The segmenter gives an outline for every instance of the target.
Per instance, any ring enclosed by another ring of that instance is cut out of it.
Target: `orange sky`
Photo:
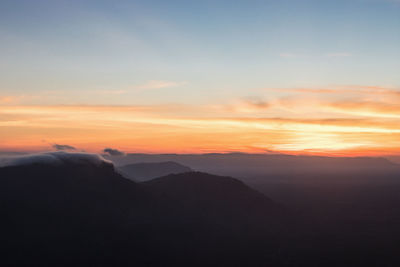
[[[400,154],[400,92],[395,89],[376,87],[341,88],[337,87],[332,89],[307,89],[303,88],[291,89],[289,94],[273,98],[254,98],[232,99],[223,103],[187,106],[178,104],[138,106],[38,106],[17,105],[4,95],[1,99],[5,100],[0,107],[0,150],[9,151],[37,151],[50,149],[52,144],[67,144],[86,151],[98,152],[107,146],[129,152],[172,153],[196,153],[237,151],[261,153],[271,151],[290,153],[302,153],[336,155],[377,155]],[[268,91],[281,89],[264,89]]]

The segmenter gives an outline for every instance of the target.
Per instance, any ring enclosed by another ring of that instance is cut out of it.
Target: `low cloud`
[[[15,166],[27,165],[36,164],[57,165],[70,164],[85,164],[100,165],[104,163],[112,164],[110,161],[106,160],[101,156],[97,154],[81,153],[69,153],[61,151],[56,152],[52,152],[33,154],[24,155],[20,156],[6,157],[0,158],[0,167]]]
[[[257,109],[266,109],[270,107],[270,103],[264,100],[255,98],[249,98],[245,100],[245,103],[250,106]]]
[[[9,105],[14,104],[18,104],[22,99],[26,98],[26,96],[20,95],[11,95],[7,96],[0,96],[0,104]]]
[[[119,150],[111,148],[105,148],[103,151],[103,152],[108,154],[112,156],[121,156],[125,155],[125,153]]]
[[[339,111],[371,117],[381,117],[396,118],[400,118],[400,105],[398,104],[389,103],[373,101],[344,101],[340,102],[335,102],[327,105],[331,108],[333,108]]]
[[[0,103],[9,103],[14,102],[15,97],[9,96],[0,96]]]
[[[348,96],[354,94],[359,94],[361,98],[361,96],[366,96],[370,95],[373,96],[377,96],[400,97],[400,88],[393,87],[375,86],[351,85],[345,86],[336,86],[321,88],[267,88],[267,90],[271,90],[278,91],[293,93],[301,93],[324,94],[340,94],[343,96]]]
[[[72,151],[78,150],[74,147],[69,145],[53,144],[52,147],[57,150],[61,151],[70,150],[74,150]]]
[[[246,97],[248,98],[244,98],[238,99],[235,103],[226,106],[229,110],[233,112],[244,113],[254,113],[261,112],[267,110],[271,107],[271,104],[267,101],[263,99],[260,97]]]
[[[86,143],[91,144],[95,134],[97,144],[111,144],[103,150],[108,155],[120,155],[124,153],[114,148],[122,148],[121,143],[135,148],[140,152],[149,152],[153,153],[183,151],[189,153],[203,151],[260,151],[255,149],[260,148],[283,152],[315,149],[323,151],[343,151],[343,153],[352,153],[357,150],[390,152],[399,151],[400,145],[400,88],[394,87],[364,86],[353,85],[351,86],[334,86],[330,88],[299,88],[287,89],[282,93],[270,93],[271,89],[260,96],[233,99],[227,105],[219,104],[211,108],[198,105],[128,106],[121,107],[103,106],[0,106],[0,126],[7,126],[10,130],[3,133],[0,149],[7,150],[19,150],[43,146],[39,141],[31,142],[29,136],[41,134],[44,129],[55,129],[59,130],[58,140],[71,140],[71,144]],[[92,145],[89,149],[102,151],[104,147]],[[66,131],[66,128],[83,130],[78,132],[74,130]],[[119,136],[118,144],[113,138]],[[130,137],[133,131],[136,138]],[[174,136],[173,143],[170,136]]]

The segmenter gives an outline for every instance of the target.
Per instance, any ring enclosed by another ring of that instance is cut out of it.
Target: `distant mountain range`
[[[131,179],[135,181],[145,181],[153,179],[158,177],[165,176],[171,174],[178,174],[182,173],[191,172],[192,169],[181,164],[170,161],[165,162],[158,162],[136,163],[130,164],[118,167],[118,170],[126,177]]]
[[[221,175],[232,176],[251,184],[264,181],[287,182],[293,182],[307,180],[312,183],[319,182],[360,182],[360,179],[369,182],[384,182],[389,181],[394,182],[399,181],[400,166],[384,158],[364,157],[331,157],[309,156],[299,156],[279,154],[262,154],[228,153],[224,154],[215,153],[211,154],[129,154],[123,157],[116,157],[108,156],[106,158],[112,161],[118,166],[139,162],[153,163],[167,161],[173,161],[184,165],[196,170]]]
[[[218,253],[232,253],[243,247],[242,241],[247,240],[257,233],[261,236],[272,235],[278,228],[283,209],[271,200],[235,179],[196,172],[165,176],[143,184],[130,181],[114,171],[113,165],[107,162],[93,162],[89,160],[73,160],[63,157],[62,164],[50,164],[46,162],[24,161],[24,164],[0,168],[0,209],[2,216],[0,223],[1,235],[1,262],[6,265],[96,265],[138,265],[191,264],[198,263],[202,265],[220,261],[230,263],[233,258]],[[267,243],[272,242],[267,238]]]
[[[400,233],[399,185],[368,183],[338,185],[311,183],[304,177],[295,177],[296,172],[291,173],[297,182],[289,183],[284,179],[279,185],[274,181],[270,183],[263,182],[253,187],[274,195],[274,200],[234,178],[193,171],[167,175],[142,182],[131,181],[117,171],[112,163],[97,155],[57,152],[2,159],[0,163],[0,266],[251,266],[399,266],[400,262],[397,243]],[[196,168],[200,166],[239,173],[246,165],[248,174],[253,167],[256,174],[264,164],[263,171],[283,163],[300,168],[302,162],[312,170],[310,164],[314,162],[316,170],[328,161],[334,164],[318,170],[328,170],[332,166],[343,164],[358,166],[357,181],[363,181],[364,175],[381,173],[380,179],[385,180],[385,174],[395,175],[398,166],[384,160],[368,159],[337,159],[315,158],[309,159],[277,156],[270,157],[233,154],[227,155],[211,154],[203,155],[167,156],[177,159],[185,159]],[[171,162],[157,163],[133,165],[135,171],[141,170],[142,179],[153,178],[158,167],[160,173],[181,170],[187,171],[187,167]],[[275,196],[287,200],[279,203],[275,201]],[[337,172],[338,179],[343,179],[341,172]],[[151,159],[165,159],[159,156]],[[304,185],[298,181],[308,181]]]

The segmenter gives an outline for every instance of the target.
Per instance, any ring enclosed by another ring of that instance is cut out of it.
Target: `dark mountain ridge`
[[[81,264],[101,266],[116,265],[132,265],[197,264],[202,265],[213,262],[231,262],[232,258],[222,254],[236,253],[243,248],[242,241],[254,238],[256,232],[266,233],[260,236],[272,235],[271,231],[263,231],[278,226],[274,222],[279,216],[280,207],[264,196],[232,178],[215,176],[202,173],[188,173],[177,175],[171,175],[143,184],[132,182],[115,172],[113,165],[107,162],[97,162],[65,161],[61,164],[32,163],[0,168],[0,209],[2,216],[0,226],[2,238],[1,247],[1,260],[4,265],[77,265]],[[250,220],[242,215],[257,216],[257,220]],[[245,252],[240,258],[248,261],[248,256]],[[271,245],[272,240],[266,238],[264,243]],[[220,193],[222,188],[226,193],[223,197]]]
[[[313,183],[318,182],[363,182],[394,182],[399,183],[400,165],[393,163],[385,158],[363,157],[333,157],[311,156],[299,156],[280,154],[261,154],[229,153],[223,154],[213,153],[211,154],[129,154],[124,157],[106,157],[117,165],[126,164],[137,161],[147,162],[174,161],[192,168],[196,170],[221,175],[232,176],[240,179],[249,184],[258,183],[263,181],[284,182],[308,181]]]
[[[316,163],[328,165],[335,164],[339,166],[358,166],[356,167],[364,166],[366,167],[371,165],[377,167],[399,166],[399,165],[382,157],[337,157],[300,155],[278,154],[260,154],[238,153],[217,153],[195,154],[154,154],[130,153],[123,157],[114,157],[105,155],[106,158],[116,162],[117,166],[124,164],[128,164],[130,161],[135,160],[145,162],[167,161],[169,160],[179,162],[183,161],[201,164],[211,160],[225,162],[223,161],[238,160],[243,160],[247,163],[258,164],[260,160],[265,164],[273,166],[277,163],[293,164],[298,163],[314,164]]]
[[[52,153],[8,161],[0,169],[0,210],[2,217],[0,221],[0,259],[2,266],[74,266],[79,265],[92,266],[256,266],[396,266],[400,263],[396,243],[400,234],[398,227],[398,217],[389,216],[381,217],[374,209],[367,213],[362,212],[351,216],[353,202],[348,202],[349,210],[340,209],[335,212],[320,212],[316,215],[294,212],[290,206],[283,207],[234,178],[217,176],[199,172],[191,172],[164,176],[147,182],[138,183],[128,180],[116,172],[112,164],[97,156],[77,154]],[[323,197],[313,198],[315,205],[306,206],[311,209],[322,210],[328,207]],[[397,209],[388,198],[387,212]],[[376,198],[385,198],[386,194],[379,193]],[[317,187],[316,193],[325,191]],[[375,222],[367,218],[376,218]]]
[[[278,215],[283,215],[285,211],[284,208],[262,194],[252,189],[240,181],[231,177],[222,177],[200,172],[182,173],[184,174],[169,175],[143,183],[147,186],[154,192],[167,197],[176,202],[184,200],[182,203],[187,213],[193,213],[197,218],[201,218],[210,223],[219,223],[225,225],[235,224],[240,223],[241,225],[254,226],[258,225],[260,221],[264,221],[270,226],[277,219],[283,219]]]
[[[192,169],[188,167],[178,163],[171,161],[167,161],[165,162],[144,162],[134,163],[118,167],[117,169],[126,177],[139,182],[143,181],[147,181],[158,177],[165,176],[171,174],[176,174],[188,172],[192,172]]]

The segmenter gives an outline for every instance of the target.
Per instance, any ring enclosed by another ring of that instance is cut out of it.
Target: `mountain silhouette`
[[[270,226],[276,220],[278,215],[283,215],[284,209],[279,205],[264,195],[252,189],[240,181],[231,177],[222,177],[200,172],[188,172],[190,173],[175,174],[162,177],[144,183],[144,185],[150,187],[153,193],[161,195],[176,203],[180,202],[181,208],[185,214],[193,214],[197,220],[202,220],[208,223],[217,223],[223,225],[235,225],[240,224],[241,227],[250,226],[254,227],[259,226],[261,221]]]
[[[118,166],[125,165],[130,163],[139,161],[147,163],[165,161],[173,161],[190,167],[196,170],[224,176],[232,176],[240,179],[248,184],[260,183],[269,181],[278,182],[301,182],[306,181],[314,183],[325,182],[353,182],[357,183],[362,182],[399,182],[400,165],[394,163],[385,158],[373,157],[333,157],[292,155],[280,154],[258,154],[236,153],[211,153],[209,154],[128,154],[124,157],[106,157]]]
[[[0,262],[2,266],[220,266],[399,266],[400,260],[396,243],[400,234],[398,227],[400,211],[397,207],[399,185],[393,184],[338,184],[308,184],[265,183],[257,187],[261,190],[272,194],[273,200],[236,179],[228,176],[218,176],[202,172],[189,172],[168,175],[143,182],[135,182],[126,178],[117,171],[112,163],[96,155],[77,153],[55,152],[15,158],[1,162],[0,173]],[[285,206],[275,202],[280,194]]]
[[[227,264],[239,260],[247,261],[249,257],[244,251],[246,241],[252,240],[259,230],[264,233],[260,236],[272,236],[275,232],[271,230],[278,227],[276,221],[282,208],[260,193],[232,178],[194,172],[167,176],[144,183],[136,183],[125,178],[116,172],[113,165],[106,161],[100,162],[73,160],[66,159],[62,163],[34,162],[0,168],[0,208],[2,215],[0,225],[2,240],[0,249],[2,264],[7,265],[84,265],[107,266],[112,265],[124,265],[155,266],[176,264],[207,265],[213,263]],[[265,238],[267,245],[272,246],[273,239]],[[239,257],[226,257],[230,253]]]
[[[188,167],[178,163],[171,161],[166,161],[168,162],[135,163],[122,166],[117,169],[126,177],[131,179],[135,181],[145,181],[153,179],[158,177],[165,176],[171,174],[176,174],[188,172],[192,172],[192,169]]]

